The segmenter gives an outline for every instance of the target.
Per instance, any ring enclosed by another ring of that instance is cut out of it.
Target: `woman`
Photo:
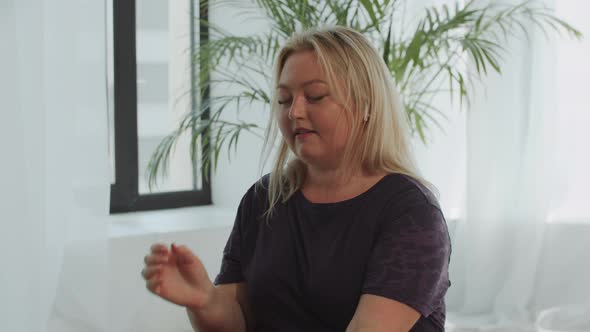
[[[445,311],[444,296],[449,286],[448,269],[451,249],[446,223],[438,204],[427,183],[418,176],[412,161],[405,119],[388,70],[377,52],[362,35],[348,28],[335,27],[301,33],[292,37],[281,50],[276,63],[276,85],[266,146],[271,145],[279,127],[281,135],[279,151],[273,171],[250,188],[241,200],[234,226],[224,251],[221,271],[212,283],[200,260],[185,247],[153,245],[142,272],[149,290],[169,301],[186,307],[192,324],[199,331],[444,331]]]

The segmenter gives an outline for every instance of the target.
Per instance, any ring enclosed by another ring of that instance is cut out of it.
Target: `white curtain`
[[[47,331],[64,332],[103,331],[106,321],[106,284],[107,222],[109,199],[109,178],[105,71],[104,2],[91,0],[0,0],[0,150],[2,161],[0,165],[0,205],[2,267],[0,271],[0,331],[32,332]]]
[[[585,303],[575,303],[568,307],[539,308],[534,301],[543,290],[537,287],[547,228],[546,221],[559,179],[559,167],[554,157],[557,147],[552,144],[553,127],[558,111],[555,100],[555,53],[550,40],[530,24],[530,39],[521,38],[506,45],[509,52],[500,76],[493,73],[486,78],[467,114],[467,162],[467,183],[464,213],[454,228],[451,270],[452,285],[448,295],[448,321],[452,331],[504,331],[508,332],[531,331],[590,331],[590,299]],[[558,283],[567,283],[568,276],[559,276]],[[590,257],[587,253],[580,253],[580,257]],[[515,5],[521,1],[507,1]]]

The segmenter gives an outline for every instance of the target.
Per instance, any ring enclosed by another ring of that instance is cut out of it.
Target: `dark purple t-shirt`
[[[268,174],[246,192],[239,206],[235,223],[225,248],[220,272],[215,281],[216,284],[246,282],[249,299],[254,311],[257,331],[344,331],[351,320],[362,294],[378,295],[404,303],[418,311],[422,315],[411,331],[416,332],[444,331],[445,313],[445,294],[449,286],[448,270],[451,248],[446,222],[434,195],[419,183],[408,176],[393,173],[386,176],[367,191],[351,199],[335,203],[312,203],[298,190],[286,203],[277,205],[274,215],[267,225],[261,216],[267,206],[266,190]]]

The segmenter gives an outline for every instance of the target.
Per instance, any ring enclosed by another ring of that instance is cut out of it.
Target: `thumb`
[[[185,245],[177,246],[176,244],[172,243],[171,248],[172,252],[177,256],[177,262],[181,264],[190,264],[194,262],[195,261],[195,257],[190,250]]]

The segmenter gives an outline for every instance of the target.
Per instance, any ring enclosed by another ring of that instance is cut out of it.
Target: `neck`
[[[386,173],[381,171],[371,175],[360,167],[344,171],[339,169],[319,169],[308,165],[305,180],[301,189],[308,200],[320,203],[324,203],[335,202],[352,198],[367,190],[380,180]]]
[[[306,177],[304,184],[307,187],[322,188],[326,190],[336,190],[345,187],[359,178],[363,178],[369,176],[362,169],[361,167],[357,167],[348,169],[338,168],[330,169],[313,167],[308,165]]]

